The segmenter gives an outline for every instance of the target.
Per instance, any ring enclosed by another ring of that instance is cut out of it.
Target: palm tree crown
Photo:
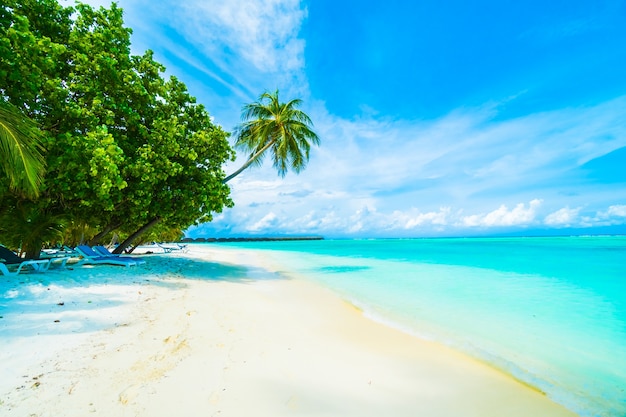
[[[244,106],[242,113],[243,122],[236,130],[235,148],[249,153],[248,159],[244,165],[232,174],[224,179],[224,184],[252,165],[261,165],[266,151],[270,151],[274,166],[283,178],[289,169],[297,173],[304,169],[308,162],[311,145],[319,145],[320,140],[312,128],[313,123],[307,114],[297,108],[303,102],[298,98],[285,103],[279,102],[278,91],[271,93],[266,92],[261,95],[258,101]]]
[[[19,190],[29,197],[36,197],[39,193],[44,167],[44,159],[41,153],[42,147],[40,139],[41,132],[32,120],[22,115],[19,109],[5,102],[0,101],[0,170],[5,172],[13,189]]]

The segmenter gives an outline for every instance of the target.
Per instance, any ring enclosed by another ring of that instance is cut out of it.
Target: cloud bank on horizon
[[[526,2],[516,5],[484,0],[470,6],[459,0],[428,4],[413,2],[262,0],[191,0],[186,2],[134,0],[119,0],[127,25],[133,29],[133,48],[138,54],[150,48],[169,73],[181,79],[227,131],[238,123],[241,106],[255,100],[263,91],[279,89],[282,99],[302,98],[323,145],[314,149],[306,172],[279,178],[268,163],[260,169],[249,169],[230,183],[235,207],[215,216],[214,221],[187,230],[190,237],[296,234],[335,237],[399,237],[550,233],[626,233],[626,48],[625,1]],[[225,169],[228,174],[242,164],[243,156]],[[92,0],[86,3],[108,6],[108,2]]]

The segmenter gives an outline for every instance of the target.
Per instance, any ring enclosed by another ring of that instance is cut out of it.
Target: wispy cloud
[[[335,179],[333,188],[341,187],[354,193],[359,191],[407,196],[435,191],[440,196],[432,203],[436,206],[491,193],[497,202],[499,190],[523,192],[529,188],[557,188],[564,192],[567,181],[576,180],[577,170],[583,163],[626,145],[626,98],[621,98],[595,107],[568,109],[531,115],[511,120],[497,121],[492,109],[484,109],[457,111],[434,121],[344,120],[322,115],[316,118],[323,142],[321,150],[315,152],[312,172],[318,163],[330,169],[315,169],[316,179],[331,183],[331,178]]]
[[[308,11],[301,0],[193,0],[185,2],[121,1],[129,25],[136,29],[133,39],[143,48],[155,49],[156,57],[181,78],[228,130],[237,122],[241,105],[254,99],[265,89],[279,88],[283,97],[302,97],[323,144],[313,151],[308,169],[300,175],[279,178],[269,164],[246,172],[230,183],[236,207],[217,216],[214,221],[191,233],[304,233],[338,235],[404,235],[459,234],[470,231],[536,227],[583,227],[626,223],[626,187],[599,185],[582,165],[626,145],[626,95],[591,106],[569,107],[506,119],[500,107],[524,98],[516,96],[478,108],[459,108],[434,119],[401,120],[379,112],[363,102],[363,115],[348,120],[329,113],[323,101],[313,101],[309,94],[304,51],[306,45],[299,33]],[[563,20],[533,29],[525,35],[542,42],[563,39],[595,30],[597,20],[610,15],[607,11],[599,17],[565,16]],[[240,161],[225,167],[230,173]],[[94,5],[106,4],[100,0],[87,0]]]
[[[176,28],[187,41],[203,53],[204,58],[210,61],[226,74],[236,74],[241,83],[256,96],[266,88],[295,88],[296,85],[301,86],[302,82],[294,84],[294,79],[303,80],[305,41],[297,36],[307,13],[299,0],[270,0],[253,2],[242,0],[221,1],[217,0],[194,0],[178,3],[172,10],[172,26]]]
[[[271,212],[282,220],[264,232],[335,233],[344,235],[461,233],[466,230],[513,227],[587,227],[594,224],[623,221],[618,201],[626,201],[626,190],[621,194],[604,190],[589,181],[581,167],[586,162],[626,145],[626,96],[595,106],[564,109],[507,120],[498,120],[498,107],[458,110],[436,120],[395,120],[373,117],[350,120],[341,119],[328,114],[322,106],[311,106],[311,112],[323,145],[314,151],[308,169],[298,176],[290,175],[280,180],[268,165],[257,171],[248,171],[232,184],[233,198],[237,205],[232,211],[234,216],[244,211],[250,216],[249,223],[242,222],[240,232],[263,232],[258,222]],[[254,202],[264,204],[257,207],[249,207]]]
[[[304,72],[305,67],[304,56],[305,41],[298,34],[307,15],[307,9],[300,0],[261,0],[257,1],[241,0],[191,0],[182,2],[170,0],[155,2],[147,0],[121,0],[117,3],[124,9],[125,24],[133,29],[133,52],[140,55],[147,49],[153,50],[157,61],[166,65],[169,74],[175,75],[188,85],[192,94],[200,99],[217,119],[218,123],[230,130],[239,120],[239,113],[242,105],[256,99],[263,91],[278,89],[292,96],[308,96],[308,85]],[[111,1],[99,0],[85,0],[94,7],[110,7]]]
[[[179,7],[173,9],[176,21],[185,23],[181,28],[187,36],[188,41],[196,42],[201,40],[208,55],[221,57],[225,64],[240,57],[254,65],[258,70],[266,73],[271,72],[301,70],[304,65],[303,55],[305,42],[297,37],[298,32],[307,12],[302,9],[299,0],[273,0],[252,2],[244,0],[219,1],[203,0],[179,3]],[[228,46],[228,50],[224,50],[224,45]]]

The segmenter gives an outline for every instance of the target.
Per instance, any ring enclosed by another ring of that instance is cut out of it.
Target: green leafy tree
[[[313,124],[309,116],[298,108],[303,102],[299,99],[294,99],[286,103],[281,103],[278,96],[278,90],[273,93],[265,92],[260,96],[258,101],[244,106],[242,113],[243,122],[237,129],[237,135],[235,147],[250,154],[247,161],[236,171],[224,179],[224,182],[228,182],[249,167],[255,165],[261,165],[267,152],[271,154],[272,161],[280,176],[284,176],[290,169],[297,173],[303,170],[308,162],[311,145],[319,145],[320,141],[316,133],[312,130]]]
[[[197,221],[209,221],[212,213],[232,204],[228,196],[230,190],[222,182],[224,174],[220,166],[233,156],[226,133],[212,123],[206,110],[189,95],[184,84],[173,78],[163,80],[164,67],[153,60],[151,50],[140,56],[130,55],[130,29],[124,27],[122,10],[113,3],[110,8],[95,9],[82,3],[66,9],[53,0],[5,0],[0,7],[0,95],[6,100],[28,110],[27,114],[41,126],[43,143],[46,149],[47,170],[40,197],[33,203],[37,212],[68,216],[70,229],[64,237],[85,240],[117,231],[122,238],[154,219],[166,227],[185,228]],[[8,195],[8,187],[0,180],[0,198],[17,206],[21,199]]]
[[[231,206],[228,187],[223,184],[222,166],[226,159],[232,158],[233,152],[227,141],[228,134],[218,126],[213,125],[204,107],[195,103],[195,98],[189,95],[184,84],[173,77],[163,85],[159,101],[154,108],[161,116],[153,127],[151,141],[138,147],[136,160],[127,165],[128,177],[132,179],[125,191],[126,201],[116,209],[116,214],[124,214],[122,229],[128,237],[116,248],[116,253],[121,253],[137,239],[157,224],[163,224],[173,228],[185,228],[190,225],[212,220],[212,213],[221,211],[223,206]]]

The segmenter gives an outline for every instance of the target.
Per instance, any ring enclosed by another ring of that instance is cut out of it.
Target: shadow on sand
[[[163,255],[143,256],[147,264],[130,268],[106,265],[84,266],[71,266],[67,269],[55,269],[43,274],[34,273],[8,277],[0,276],[0,343],[14,337],[26,337],[40,335],[55,335],[90,332],[119,325],[120,315],[118,308],[137,300],[143,286],[158,286],[174,290],[186,287],[185,280],[200,280],[212,282],[232,282],[245,284],[261,280],[286,279],[279,274],[261,268],[219,263],[195,258]]]

